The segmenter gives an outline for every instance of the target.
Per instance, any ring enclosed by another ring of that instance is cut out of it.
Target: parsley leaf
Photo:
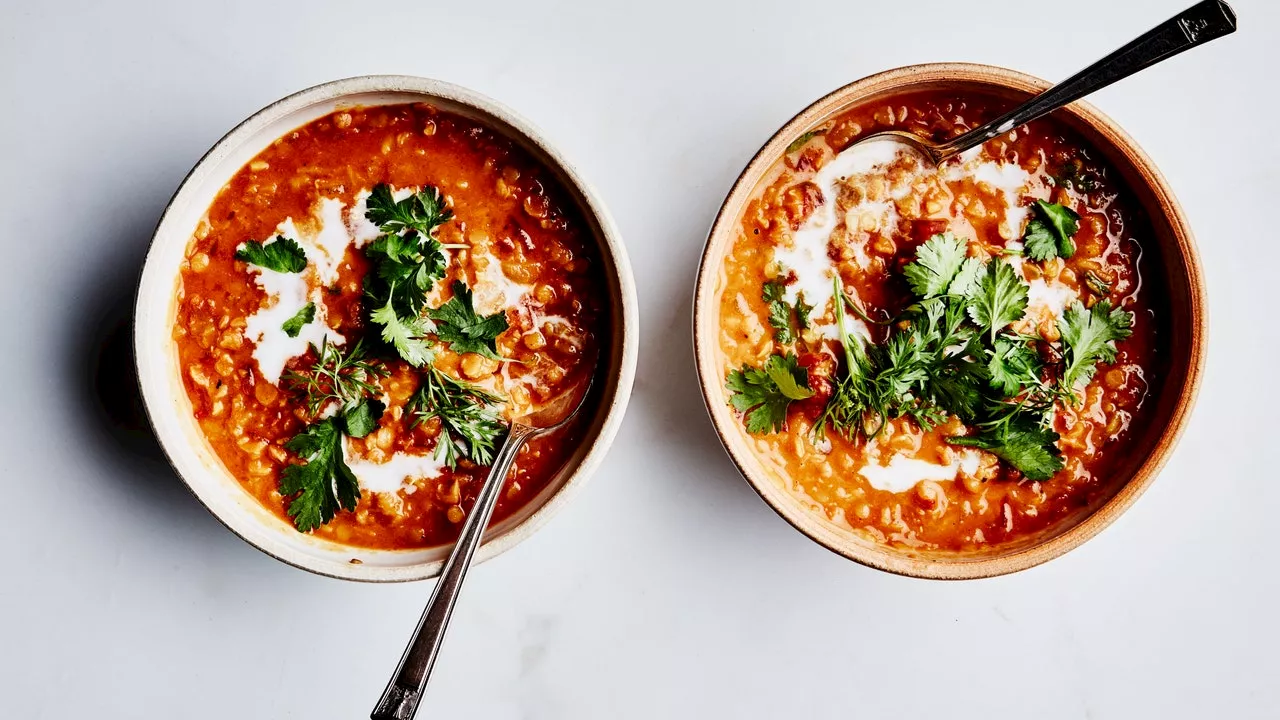
[[[294,240],[278,235],[275,239],[265,244],[252,240],[246,241],[235,253],[236,259],[282,273],[299,273],[306,267],[307,261],[304,249]]]
[[[433,230],[452,218],[452,211],[446,207],[443,196],[438,189],[432,186],[426,186],[420,191],[398,202],[394,200],[391,187],[386,184],[379,184],[373,188],[366,202],[366,219],[379,226],[382,232],[388,234],[398,233],[404,230],[413,230],[425,237],[430,237]]]
[[[1027,255],[1038,261],[1044,261],[1056,256],[1066,259],[1072,257],[1075,251],[1073,236],[1078,232],[1080,216],[1071,209],[1056,203],[1050,203],[1036,199],[1034,207],[1038,216],[1029,222],[1023,239]]]
[[[281,495],[287,497],[294,496],[289,503],[288,512],[300,532],[309,532],[332,520],[338,509],[354,510],[360,497],[360,491],[356,477],[345,463],[342,446],[342,435],[337,418],[328,418],[311,424],[285,444],[285,448],[300,456],[305,463],[290,465],[283,470],[279,487]]]
[[[803,292],[798,292],[795,306],[796,319],[801,330],[810,328],[810,316],[814,308],[814,306],[805,302]]]
[[[808,371],[798,366],[796,355],[772,355],[762,369],[745,366],[741,369],[730,372],[726,384],[732,405],[745,415],[747,430],[752,433],[776,432],[786,427],[787,409],[792,401],[807,399],[813,394],[808,385]]]
[[[480,465],[487,465],[492,462],[496,443],[508,427],[498,414],[497,406],[503,399],[478,386],[450,377],[432,366],[428,366],[422,377],[422,383],[411,398],[408,407],[414,418],[414,426],[432,419],[439,419],[441,431],[437,439],[435,458],[455,469],[460,459],[466,458]]]
[[[365,277],[365,292],[380,305],[388,299],[394,302],[397,313],[403,318],[420,314],[435,281],[444,277],[446,262],[442,247],[436,240],[413,231],[403,234],[382,234],[365,248],[365,254],[374,267]]]
[[[1019,320],[1024,316],[1028,301],[1029,286],[1017,276],[1010,264],[996,260],[987,264],[987,271],[981,275],[978,285],[970,295],[968,311],[972,320],[989,334],[990,341],[994,343],[998,332],[1010,324]]]
[[[962,240],[948,233],[935,235],[917,249],[917,260],[905,266],[904,275],[915,294],[926,299],[947,293],[965,264],[968,245]],[[971,268],[966,270],[969,276],[964,282],[971,283],[976,271]]]
[[[371,322],[382,325],[381,336],[383,341],[393,345],[399,355],[413,366],[420,367],[428,363],[432,357],[430,343],[424,338],[431,330],[428,320],[418,317],[401,318],[396,311],[393,300],[389,298],[387,303],[370,314]]]
[[[362,438],[366,436],[378,427],[378,423],[386,408],[385,404],[381,400],[374,398],[365,398],[343,411],[342,418],[345,432],[349,436],[355,438]]]
[[[762,298],[767,305],[769,311],[768,322],[775,329],[774,338],[777,343],[785,345],[794,343],[796,338],[792,325],[792,308],[784,299],[786,290],[784,283],[776,279],[765,282],[762,288]]]
[[[988,431],[972,436],[954,436],[947,439],[950,444],[982,449],[992,453],[1019,471],[1029,479],[1038,481],[1047,480],[1064,467],[1061,453],[1055,444],[1059,438],[1058,433],[1041,427],[1034,420],[1017,413],[1013,418]]]
[[[1061,384],[1070,392],[1080,383],[1086,383],[1093,377],[1097,362],[1114,362],[1117,350],[1114,341],[1130,337],[1134,320],[1133,313],[1113,307],[1109,301],[1101,300],[1088,310],[1078,300],[1067,308],[1057,323],[1063,345],[1064,367],[1061,377]]]
[[[492,359],[501,359],[496,350],[496,338],[509,328],[505,313],[501,312],[486,316],[478,315],[474,309],[473,294],[462,282],[455,281],[452,286],[454,296],[440,307],[428,312],[429,317],[437,323],[436,332],[440,340],[448,343],[456,353],[477,353]]]
[[[316,307],[314,303],[309,302],[298,311],[294,316],[287,320],[282,325],[282,329],[289,337],[296,338],[300,333],[303,327],[314,320]]]

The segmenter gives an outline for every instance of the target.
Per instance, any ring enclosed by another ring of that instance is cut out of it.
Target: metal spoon
[[[1204,0],[1161,24],[1068,79],[1037,95],[1002,116],[946,142],[937,143],[902,130],[885,130],[868,135],[855,143],[891,138],[912,146],[937,165],[949,158],[1043,116],[1059,108],[1181,52],[1236,31],[1235,14],[1228,4],[1219,0]]]
[[[371,720],[409,720],[413,718],[440,648],[460,590],[493,511],[508,472],[519,451],[529,439],[555,432],[570,422],[585,403],[592,381],[588,379],[550,401],[534,412],[512,421],[507,438],[497,454],[452,552],[444,566],[439,580],[392,678],[371,715]]]

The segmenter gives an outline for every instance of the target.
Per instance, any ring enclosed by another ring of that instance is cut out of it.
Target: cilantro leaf
[[[1002,335],[996,339],[990,352],[987,367],[991,386],[1007,397],[1017,395],[1023,387],[1039,384],[1040,363],[1035,351],[1026,341]]]
[[[745,366],[740,370],[731,371],[726,382],[731,405],[744,414],[748,431],[752,433],[775,432],[785,428],[787,409],[792,401],[807,399],[813,394],[808,385],[808,370],[798,366],[796,355],[772,355],[762,369]]]
[[[1073,237],[1078,232],[1080,216],[1071,209],[1056,203],[1050,203],[1037,199],[1034,206],[1037,216],[1029,222],[1023,240],[1027,254],[1035,260],[1044,261],[1056,256],[1066,259],[1074,256],[1075,248]]]
[[[487,316],[478,315],[474,309],[473,294],[461,281],[455,281],[452,286],[454,296],[440,307],[428,312],[429,317],[437,323],[436,333],[441,341],[448,343],[456,353],[477,353],[492,359],[501,359],[496,350],[496,338],[509,327],[504,311]]]
[[[968,297],[978,288],[981,275],[984,269],[984,262],[976,258],[966,258],[948,287],[947,294],[958,297]]]
[[[1047,480],[1064,467],[1061,453],[1055,444],[1059,438],[1058,433],[1041,427],[1034,420],[1018,414],[1012,419],[989,431],[972,436],[953,436],[948,438],[948,442],[954,445],[979,448],[990,452],[1019,471],[1029,479],[1038,481]]]
[[[426,186],[420,191],[398,202],[394,200],[391,185],[379,184],[373,188],[366,202],[366,219],[379,226],[382,233],[393,234],[412,229],[424,237],[430,237],[433,230],[452,218],[452,211],[446,207],[443,196],[438,189],[432,186]]]
[[[393,345],[399,355],[413,366],[420,367],[428,363],[432,357],[430,343],[423,337],[431,331],[429,322],[419,317],[401,318],[397,313],[392,300],[388,299],[386,304],[371,313],[370,318],[373,323],[382,325],[381,338],[386,342]]]
[[[1037,217],[1028,222],[1023,239],[1024,249],[1027,256],[1038,261],[1044,261],[1058,256],[1058,239],[1048,224]]]
[[[378,427],[378,422],[386,408],[385,404],[379,399],[366,397],[343,411],[342,420],[346,434],[354,438],[362,438],[366,436]]]
[[[294,240],[278,235],[275,239],[265,244],[252,240],[246,241],[235,253],[236,259],[281,273],[299,273],[307,266],[306,251]]]
[[[1116,355],[1115,341],[1130,337],[1134,320],[1133,313],[1113,307],[1109,301],[1101,300],[1088,310],[1078,300],[1067,308],[1057,323],[1063,345],[1064,367],[1061,378],[1062,385],[1068,390],[1073,390],[1079,383],[1087,383],[1093,376],[1098,362],[1114,362]]]
[[[300,333],[303,327],[314,320],[316,308],[314,303],[309,302],[304,306],[293,316],[282,324],[282,329],[289,337],[296,338]]]
[[[968,245],[962,240],[948,233],[935,235],[917,249],[917,260],[905,266],[904,274],[913,291],[922,298],[929,298],[948,293],[950,287],[965,263]]]
[[[285,448],[300,456],[305,463],[290,465],[283,470],[279,487],[281,496],[292,497],[287,512],[300,532],[309,532],[332,520],[338,509],[354,510],[361,495],[357,480],[343,458],[342,435],[337,418],[328,418],[311,424],[285,444]]]
[[[1005,327],[1023,318],[1028,302],[1029,286],[1017,276],[1011,265],[1006,262],[996,260],[988,263],[987,271],[980,276],[978,285],[969,296],[968,313],[975,323],[989,334],[990,341],[994,343],[998,332]]]

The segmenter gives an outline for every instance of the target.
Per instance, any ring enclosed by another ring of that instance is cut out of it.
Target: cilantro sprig
[[[1074,235],[1078,232],[1080,216],[1073,210],[1057,203],[1050,203],[1037,199],[1034,206],[1037,217],[1029,221],[1023,239],[1026,254],[1034,260],[1043,261],[1056,257],[1068,259],[1074,255],[1075,250]]]
[[[1005,257],[984,260],[968,257],[966,242],[944,233],[919,246],[916,259],[902,270],[915,298],[889,324],[891,331],[882,343],[873,344],[851,329],[845,307],[866,317],[845,293],[839,277],[834,278],[835,318],[844,361],[832,395],[812,430],[817,437],[831,431],[852,438],[876,438],[889,420],[905,417],[927,430],[954,415],[977,431],[947,439],[953,444],[987,450],[1031,480],[1049,479],[1064,466],[1052,423],[1055,405],[1073,400],[1075,389],[1092,377],[1099,362],[1114,362],[1117,342],[1132,333],[1133,315],[1102,300],[1087,309],[1077,301],[1058,320],[1060,341],[1052,345],[1038,335],[1021,335],[1011,330],[1026,314],[1030,288]],[[730,403],[743,414],[750,433],[768,433],[784,429],[790,398],[769,371],[787,367],[787,355],[772,355],[761,370],[745,367],[729,374]],[[1052,205],[1040,219],[1055,240],[1074,234],[1074,212]],[[781,299],[780,291],[765,286],[766,303]],[[1036,349],[1043,342],[1053,351],[1046,358]]]

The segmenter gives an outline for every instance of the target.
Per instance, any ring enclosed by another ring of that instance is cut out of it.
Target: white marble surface
[[[1280,711],[1280,584],[1274,545],[1280,484],[1275,468],[1278,341],[1273,303],[1280,252],[1275,221],[1280,162],[1274,73],[1280,65],[1280,10],[1268,0],[1238,0],[1242,31],[1101,93],[1094,100],[1137,138],[1166,172],[1195,226],[1204,256],[1212,319],[1210,364],[1191,429],[1160,479],[1120,522],[1071,555],[1013,577],[951,585],[897,578],[851,564],[807,541],[769,511],[737,476],[716,442],[697,395],[688,338],[691,285],[705,230],[730,183],[761,141],[807,102],[845,82],[898,64],[950,60],[988,61],[1059,79],[1178,10],[1190,0],[1013,2],[630,3],[554,2],[350,3],[0,2],[0,238],[8,271],[0,286],[5,322],[0,409],[0,546],[0,716],[8,718],[366,718],[431,586],[362,586],[315,577],[279,564],[236,539],[201,509],[147,444],[105,423],[91,381],[97,348],[122,317],[154,220],[183,174],[224,131],[269,101],[317,82],[369,72],[418,73],[467,85],[517,107],[560,143],[609,201],[633,256],[643,321],[639,378],[629,414],[605,466],[568,509],[533,539],[474,572],[424,708],[434,718],[767,718],[780,717],[1275,718]]]

